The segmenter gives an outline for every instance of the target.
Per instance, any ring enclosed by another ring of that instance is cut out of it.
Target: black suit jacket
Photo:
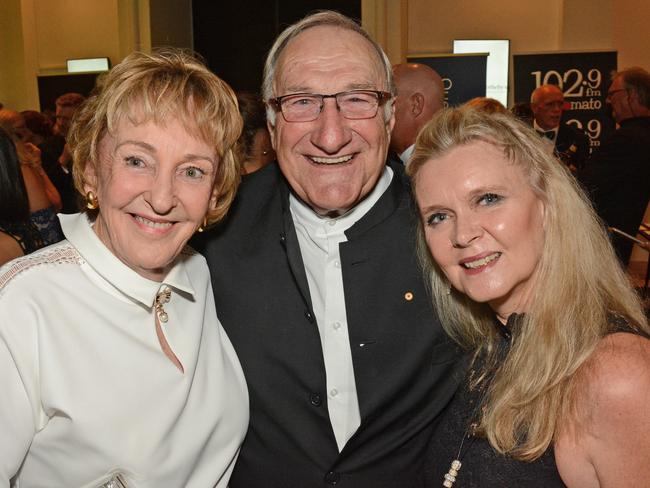
[[[211,270],[218,315],[232,342],[244,369],[250,393],[251,420],[249,430],[231,480],[231,488],[302,488],[334,485],[345,488],[404,488],[425,486],[423,465],[426,445],[439,414],[449,402],[462,376],[458,350],[446,337],[433,310],[414,253],[416,220],[402,167],[395,166],[391,186],[368,213],[345,233],[348,241],[340,245],[341,260],[349,334],[362,425],[339,454],[328,414],[325,370],[319,334],[311,306],[308,284],[288,203],[289,188],[275,163],[245,178],[228,220],[195,244],[205,255]]]
[[[70,164],[68,172],[64,171],[58,161],[66,143],[65,138],[59,135],[54,135],[47,139],[39,146],[43,167],[51,181],[60,194],[62,205],[61,213],[69,214],[80,212],[83,208],[81,201],[81,196],[77,191],[74,185],[74,181],[72,171],[72,164]]]
[[[650,117],[639,117],[623,121],[618,129],[609,138],[602,142],[600,149],[595,153],[587,164],[585,170],[578,175],[583,184],[591,193],[593,201],[600,216],[607,225],[615,227],[635,236],[650,198]],[[613,236],[614,246],[622,262],[627,263],[631,254],[633,243],[618,236]]]
[[[562,161],[568,166],[572,166],[579,171],[584,168],[586,162],[589,156],[589,151],[590,145],[588,136],[581,130],[571,124],[561,123],[558,132],[555,142],[555,150]]]

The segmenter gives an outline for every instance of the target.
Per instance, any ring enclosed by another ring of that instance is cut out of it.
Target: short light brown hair
[[[68,137],[68,143],[73,156],[73,171],[76,188],[84,194],[84,173],[88,163],[96,168],[99,163],[99,143],[106,133],[113,133],[124,116],[134,123],[142,123],[152,120],[157,123],[162,123],[166,120],[175,119],[192,135],[214,147],[219,158],[214,190],[217,196],[216,207],[208,211],[206,216],[207,224],[212,224],[223,218],[232,203],[240,180],[238,163],[233,149],[241,132],[242,123],[234,93],[227,84],[207,69],[205,65],[193,55],[185,51],[167,48],[150,54],[136,52],[128,56],[103,77],[94,93],[75,115]]]
[[[650,73],[646,70],[640,67],[630,67],[617,72],[613,72],[612,76],[612,80],[617,77],[622,77],[623,85],[626,90],[630,90],[636,92],[638,97],[639,103],[643,106],[650,109]]]

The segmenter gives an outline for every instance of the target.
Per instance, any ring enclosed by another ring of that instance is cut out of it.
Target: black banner
[[[418,63],[426,65],[432,68],[442,77],[445,90],[445,106],[456,106],[476,97],[484,97],[486,93],[486,78],[487,52],[477,54],[458,54],[448,55],[408,56],[407,61],[411,63]]]
[[[563,115],[563,120],[567,123],[572,123],[583,129],[590,139],[591,149],[599,147],[601,141],[609,135],[615,128],[614,120],[608,114],[605,102],[610,81],[610,72],[617,69],[617,51],[606,52],[584,52],[513,55],[513,61],[515,90],[514,94],[515,102],[529,102],[533,90],[543,84],[557,85],[563,90],[565,99],[568,106]]]

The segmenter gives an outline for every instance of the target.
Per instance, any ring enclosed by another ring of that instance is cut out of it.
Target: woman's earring
[[[448,296],[451,295],[451,284],[449,283],[448,282],[445,294]]]
[[[88,191],[85,196],[86,200],[86,205],[87,209],[91,210],[95,210],[99,207],[99,203],[96,194],[92,191]]]
[[[197,232],[201,233],[204,232],[204,231],[208,224],[207,221],[207,216],[208,215],[204,216],[202,224],[197,228]]]

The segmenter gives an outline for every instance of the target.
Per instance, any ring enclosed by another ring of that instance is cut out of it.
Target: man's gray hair
[[[381,61],[386,79],[386,89],[394,96],[396,91],[393,80],[391,63],[379,44],[373,40],[367,32],[355,21],[337,12],[324,10],[311,14],[294,24],[286,28],[278,37],[270,50],[265,63],[262,91],[265,102],[276,96],[273,85],[276,72],[277,62],[282,52],[292,40],[301,33],[313,27],[324,26],[336,27],[356,32],[364,38],[372,45]],[[267,118],[271,124],[275,125],[275,110],[267,104]],[[392,104],[386,103],[387,110],[383,117],[387,120],[392,110]]]
[[[641,67],[630,67],[617,72],[612,72],[612,80],[620,76],[622,79],[624,88],[635,92],[638,97],[639,103],[650,110],[650,73]]]

